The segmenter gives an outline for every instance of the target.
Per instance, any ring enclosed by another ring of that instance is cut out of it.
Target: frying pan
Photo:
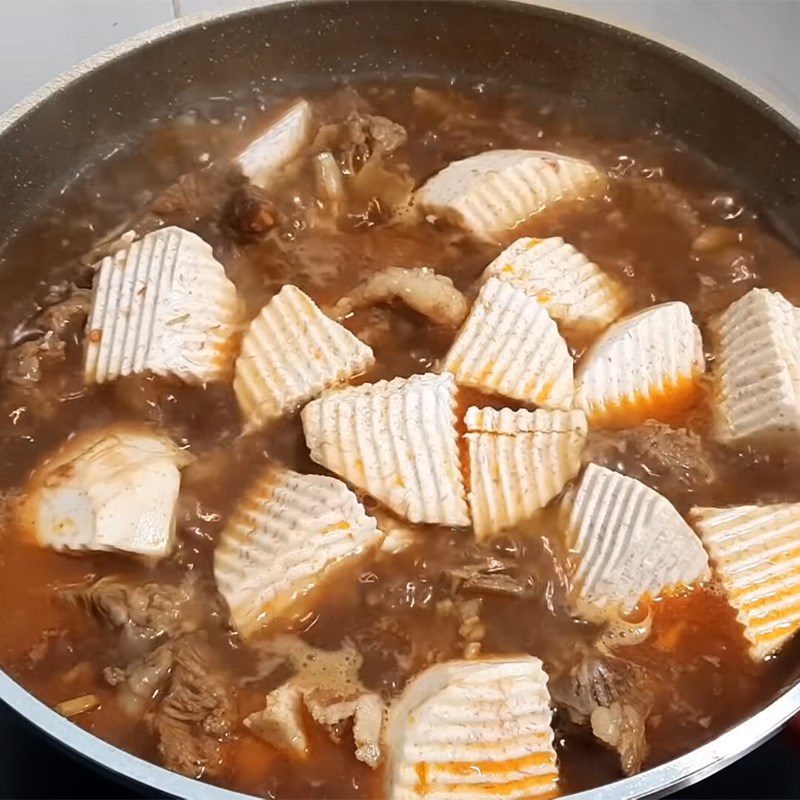
[[[27,99],[0,120],[0,281],[13,264],[6,245],[43,204],[85,167],[131,139],[145,121],[177,113],[195,98],[222,95],[233,86],[322,87],[344,77],[369,80],[439,76],[534,87],[565,97],[599,119],[612,117],[622,131],[659,129],[731,172],[774,232],[800,251],[800,132],[797,121],[758,91],[678,50],[603,22],[548,8],[500,0],[393,0],[320,0],[273,4],[220,15],[182,20],[135,38],[84,63]],[[657,797],[701,779],[753,749],[800,710],[800,670],[769,704],[704,746],[636,776],[573,796],[573,800],[610,800]],[[80,757],[151,789],[182,797],[229,800],[243,796],[180,776],[111,746],[58,715],[0,671],[0,700]]]

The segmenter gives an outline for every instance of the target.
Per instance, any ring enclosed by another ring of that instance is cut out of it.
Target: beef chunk
[[[171,224],[190,226],[199,220],[215,213],[224,203],[230,192],[233,180],[228,172],[222,169],[209,168],[185,174],[156,197],[150,208],[151,212]]]
[[[193,585],[187,582],[177,585],[155,583],[135,584],[127,583],[114,577],[104,577],[87,587],[79,588],[68,593],[68,598],[89,610],[109,626],[120,631],[127,639],[135,641],[154,641],[162,637],[173,638],[196,629],[198,622],[199,608],[194,593]]]
[[[653,704],[655,688],[653,680],[646,670],[623,659],[594,650],[586,650],[568,672],[555,675],[550,684],[551,696],[556,704],[566,709],[572,721],[580,725],[590,725],[595,736],[618,753],[624,774],[629,775],[638,772],[647,753],[646,721]]]
[[[36,385],[40,383],[47,367],[53,364],[63,362],[66,356],[66,344],[51,331],[42,336],[22,343],[10,349],[7,354],[3,367],[3,380],[17,387],[28,390],[35,390]]]
[[[237,188],[231,196],[224,210],[224,217],[227,224],[240,238],[247,239],[257,238],[267,233],[278,225],[280,221],[280,213],[266,191],[252,184],[246,184]]]
[[[137,715],[155,699],[156,695],[164,686],[174,664],[175,656],[172,644],[168,643],[160,646],[140,659],[133,662],[124,668],[116,667],[107,667],[103,673],[106,682],[113,686],[119,687],[119,701],[124,710],[131,715]]]
[[[165,767],[190,777],[214,776],[222,770],[221,740],[231,732],[235,723],[236,708],[233,693],[223,675],[214,670],[211,649],[206,639],[199,634],[181,638],[173,647],[174,663],[168,687],[151,720],[151,725],[158,738],[158,749]]]
[[[25,323],[26,333],[22,339],[7,349],[3,367],[3,379],[14,386],[31,391],[38,391],[38,385],[42,380],[48,366],[63,362],[66,357],[67,345],[72,337],[79,335],[90,308],[91,294],[90,290],[78,288],[66,282],[51,288],[41,301],[43,308]]]
[[[641,481],[674,501],[713,483],[716,478],[716,470],[707,445],[698,433],[682,428],[673,428],[663,423],[651,421],[640,426],[622,431],[591,431],[583,461],[592,462],[616,470]]]
[[[394,152],[407,141],[407,133],[404,127],[384,117],[352,110],[341,122],[322,126],[313,145],[315,151],[332,151],[348,175],[354,175],[372,156],[385,157]]]
[[[45,331],[53,333],[63,339],[71,334],[82,331],[83,325],[90,311],[92,295],[91,290],[77,287],[72,284],[66,283],[57,287],[53,287],[43,301],[44,307],[37,317],[35,323]]]

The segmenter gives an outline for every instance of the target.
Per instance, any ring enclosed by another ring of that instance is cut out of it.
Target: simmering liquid
[[[128,378],[105,386],[83,386],[81,367],[82,325],[67,333],[65,358],[46,364],[32,394],[6,379],[0,386],[0,483],[5,511],[0,516],[0,664],[14,679],[49,705],[93,693],[101,704],[73,718],[75,723],[144,759],[163,760],[148,709],[130,714],[102,673],[107,666],[125,666],[155,644],[131,641],[65,596],[102,576],[175,585],[194,575],[193,612],[214,650],[215,666],[235,697],[235,723],[223,737],[214,764],[198,765],[195,775],[237,790],[271,798],[380,798],[383,774],[354,759],[352,739],[334,742],[323,728],[310,725],[310,757],[300,761],[262,742],[241,724],[245,716],[264,707],[264,697],[298,665],[268,657],[276,637],[295,636],[318,650],[343,653],[361,685],[390,703],[421,668],[465,653],[451,571],[496,559],[524,592],[481,596],[482,654],[529,653],[540,657],[552,678],[563,673],[598,636],[598,627],[574,618],[569,612],[570,568],[556,514],[550,510],[483,545],[467,530],[420,525],[412,547],[396,555],[377,553],[346,568],[304,600],[302,607],[247,644],[238,640],[214,587],[211,556],[226,519],[250,481],[269,464],[279,463],[301,472],[322,472],[308,457],[298,415],[247,435],[230,385],[193,388],[152,376]],[[560,205],[518,226],[505,243],[489,244],[427,219],[390,225],[377,188],[353,192],[336,223],[316,193],[307,155],[269,194],[281,222],[264,235],[241,235],[224,222],[230,187],[205,191],[203,208],[152,211],[154,198],[183,174],[223,167],[284,101],[234,97],[211,100],[143,132],[118,155],[86,170],[3,252],[0,327],[8,364],[19,358],[18,344],[35,334],[35,318],[63,280],[88,288],[92,277],[80,260],[109,230],[158,222],[190,228],[211,244],[252,316],[287,282],[298,286],[325,309],[368,275],[390,266],[427,266],[448,277],[472,300],[483,268],[516,236],[561,236],[622,283],[633,298],[633,310],[668,300],[685,300],[703,333],[709,318],[756,285],[776,290],[800,304],[800,260],[762,225],[757,208],[708,162],[652,130],[621,140],[578,111],[534,94],[490,92],[484,87],[446,90],[399,85],[310,96],[318,122],[337,124],[352,111],[381,114],[406,128],[407,142],[382,161],[404,192],[455,159],[493,148],[532,148],[585,158],[611,177],[602,197]],[[14,519],[13,507],[34,464],[73,433],[121,422],[155,423],[196,458],[184,472],[178,512],[178,547],[175,555],[153,567],[116,554],[63,555],[38,546]],[[653,625],[647,640],[618,650],[663,686],[648,717],[646,769],[709,740],[771,699],[794,674],[798,648],[792,644],[763,664],[752,663],[733,611],[713,585],[643,603]],[[657,488],[684,514],[691,506],[800,500],[800,460],[717,447],[709,436],[709,416],[704,400],[671,422],[698,435],[670,461],[668,438],[648,448],[623,443],[630,432],[591,432],[587,455]],[[359,381],[436,371],[455,334],[398,305],[358,311],[343,323],[373,346],[377,362]],[[562,794],[614,781],[622,775],[616,755],[557,708],[555,724]],[[459,405],[516,405],[462,390]]]

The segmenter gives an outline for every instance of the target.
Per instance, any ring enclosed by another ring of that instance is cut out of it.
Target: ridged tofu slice
[[[277,172],[296,157],[311,137],[312,110],[309,103],[301,98],[286,109],[241,153],[234,160],[244,175],[255,185],[265,189]]]
[[[383,535],[357,498],[341,481],[327,476],[299,474],[284,468],[268,471],[249,489],[226,526],[214,555],[214,574],[218,589],[228,603],[234,623],[243,639],[291,608],[292,604],[315,587],[337,567],[364,554],[379,544]]]
[[[470,524],[460,466],[455,411],[456,388],[452,375],[424,374],[327,392],[304,408],[301,415],[306,442],[313,460],[379,500],[391,510],[412,522],[464,526]]]
[[[174,376],[190,384],[202,384],[230,379],[235,353],[234,349],[239,322],[239,304],[235,287],[226,276],[223,266],[213,256],[212,248],[195,234],[177,227],[168,227],[150,233],[124,249],[104,258],[98,265],[94,283],[92,306],[86,326],[84,375],[86,383],[105,383],[127,375],[151,372],[161,376]]]
[[[493,277],[524,287],[528,293],[534,295],[563,329],[585,332],[597,331],[606,327],[623,313],[628,303],[627,294],[623,287],[575,248],[558,237],[539,239],[526,237],[518,239],[487,266],[484,272],[484,280]]]
[[[580,470],[582,452],[587,436],[587,422],[582,410],[552,411],[541,409],[535,411],[470,407],[465,416],[469,463],[469,485],[468,498],[476,537],[482,539],[527,519],[550,502]]]
[[[267,304],[252,322],[243,340],[241,352],[235,364],[234,390],[242,411],[250,427],[257,427],[294,411],[328,387],[345,381],[364,371],[374,363],[373,351],[343,326],[326,316],[311,299],[295,286],[286,285]]]
[[[700,331],[693,321],[688,306],[681,302],[670,302],[648,308],[619,320],[607,329],[584,356],[577,370],[575,405],[586,412],[590,425],[614,428],[633,427],[648,419],[669,420],[695,403],[701,394],[700,382],[705,370],[703,347]]]
[[[580,199],[600,192],[605,184],[602,175],[588,162],[548,152],[516,149],[487,151],[450,164],[431,178],[416,192],[415,202],[424,212],[448,219],[484,239],[495,239],[529,217],[564,199]]]
[[[389,755],[386,795],[390,800],[435,800],[552,797],[557,793],[558,771],[554,747],[547,676],[539,659],[528,655],[440,663],[428,668],[411,681],[390,711],[386,740]]]
[[[568,512],[567,543],[574,566],[574,578],[579,608],[603,610],[618,608],[624,612],[632,610],[643,596],[655,597],[675,588],[692,585],[709,577],[708,558],[700,540],[668,500],[639,481],[592,463],[587,466],[574,496],[566,501]]]
[[[739,506],[728,508],[694,508],[690,513],[690,520],[699,534],[709,554],[714,571],[744,628],[744,635],[750,644],[749,653],[754,660],[760,660],[779,650],[800,628],[800,503],[787,503],[762,506]]]
[[[726,444],[757,444],[781,449],[794,448],[800,441],[800,310],[789,303],[781,294],[763,289],[753,289],[730,306],[712,322],[711,328],[716,358],[714,374],[714,395],[715,431],[717,439]]]
[[[468,317],[445,359],[443,368],[454,375],[457,383],[524,402],[552,408],[570,408],[573,394],[573,361],[566,343],[553,320],[540,302],[522,288],[491,277],[483,286]]]
[[[175,513],[180,483],[180,468],[188,459],[170,439],[145,429],[116,427],[82,433],[69,440],[49,459],[34,471],[28,485],[23,511],[25,524],[30,525],[38,542],[59,551],[116,551],[154,558],[166,557],[172,551],[175,539]]]

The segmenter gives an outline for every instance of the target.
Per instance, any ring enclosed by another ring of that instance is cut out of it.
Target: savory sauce
[[[800,260],[762,226],[757,210],[710,164],[656,133],[626,140],[605,137],[575,110],[523,93],[496,94],[479,87],[456,92],[399,85],[311,96],[318,121],[337,126],[350,112],[382,114],[405,128],[406,142],[383,158],[384,173],[354,190],[337,222],[317,195],[306,157],[269,196],[278,224],[263,233],[229,224],[231,186],[213,176],[270,116],[270,110],[240,99],[210,101],[176,119],[161,121],[121,154],[87,171],[4,251],[0,329],[6,349],[5,377],[0,385],[0,489],[4,502],[0,544],[0,664],[12,677],[51,707],[81,695],[94,694],[100,703],[73,721],[130,752],[240,791],[271,798],[379,798],[382,774],[355,759],[351,740],[334,741],[321,727],[309,726],[311,757],[300,761],[262,742],[241,724],[299,663],[280,642],[299,636],[310,648],[340,654],[360,684],[390,702],[422,667],[467,653],[534,653],[555,681],[597,640],[598,628],[569,614],[569,568],[557,519],[550,509],[487,544],[477,544],[469,531],[421,525],[411,547],[394,555],[380,552],[347,568],[305,600],[302,608],[246,645],[237,638],[214,588],[212,552],[227,517],[248,484],[267,464],[277,462],[301,472],[321,472],[308,456],[297,415],[254,433],[242,434],[242,420],[230,385],[191,388],[151,375],[85,388],[81,375],[82,324],[66,329],[64,356],[42,364],[37,380],[9,376],[22,356],[18,345],[35,337],[41,308],[62,299],[61,281],[88,288],[92,277],[80,259],[109,231],[177,223],[210,242],[253,317],[282,284],[293,283],[325,309],[367,276],[388,266],[427,266],[450,278],[472,300],[478,276],[501,249],[430,221],[390,225],[385,210],[385,193],[403,194],[454,159],[492,148],[513,147],[552,151],[586,158],[611,177],[607,193],[593,200],[562,204],[521,224],[510,236],[563,237],[627,287],[635,309],[668,300],[685,300],[702,330],[712,315],[756,285],[776,290],[800,303]],[[12,508],[34,463],[74,432],[126,421],[158,424],[196,458],[183,474],[178,513],[179,547],[171,558],[153,567],[118,554],[62,555],[36,545],[14,520]],[[772,698],[795,673],[796,642],[765,663],[752,663],[734,612],[712,586],[649,601],[650,636],[618,653],[668,690],[655,694],[647,721],[646,769],[710,739]],[[192,584],[192,599],[183,610],[205,634],[218,673],[233,697],[230,722],[204,759],[174,760],[153,726],[152,710],[127,711],[104,668],[125,666],[164,641],[165,636],[132,636],[100,620],[71,595],[105,575],[136,584]],[[590,433],[587,456],[652,485],[684,513],[692,506],[800,500],[800,461],[722,448],[710,441],[708,411],[702,401],[672,420],[683,439],[661,430]],[[357,311],[344,324],[373,347],[377,363],[360,381],[436,371],[455,334],[397,305]],[[620,761],[559,707],[555,722],[562,794],[620,778]],[[506,587],[469,588],[469,571],[487,571],[507,575]],[[459,404],[518,405],[463,389]],[[205,176],[166,197],[161,193],[184,174]],[[328,663],[310,649],[305,662]],[[338,153],[346,168],[356,151]],[[578,358],[586,343],[569,342]]]

